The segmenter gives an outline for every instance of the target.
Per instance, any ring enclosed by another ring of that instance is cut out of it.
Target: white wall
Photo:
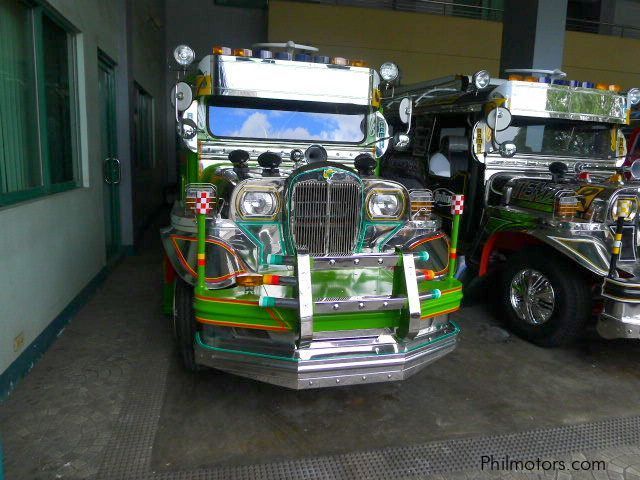
[[[100,122],[98,79],[98,48],[116,62],[117,128],[119,158],[123,167],[123,179],[121,189],[121,216],[123,244],[132,245],[136,223],[141,224],[162,202],[162,186],[166,177],[165,114],[164,0],[49,0],[48,4],[78,29],[79,96],[81,141],[82,187],[68,191],[0,208],[0,352],[0,374],[4,371],[105,266],[102,164],[100,148]],[[130,129],[130,92],[134,80],[143,86],[156,100],[155,136],[156,140],[156,166],[138,188],[145,192],[146,198],[136,204],[132,200],[132,191],[141,180],[132,179]],[[21,334],[25,337],[22,348],[14,352],[13,340]]]
[[[86,97],[80,99],[81,121],[86,121],[82,129],[85,133],[82,163],[86,187],[39,198],[0,209],[0,341],[0,372],[4,371],[22,352],[13,350],[13,339],[21,333],[25,336],[23,348],[31,343],[101,269],[105,262],[100,147],[100,143],[94,140],[100,136],[97,70],[97,47],[101,48],[118,63],[119,59],[118,39],[123,33],[123,0],[105,2],[97,0],[51,0],[50,4],[83,33],[78,37],[80,70],[84,77],[79,79]]]

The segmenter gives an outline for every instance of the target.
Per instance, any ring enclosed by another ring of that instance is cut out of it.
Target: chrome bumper
[[[597,326],[598,333],[604,338],[609,339],[621,338],[640,339],[640,283],[637,283],[637,279],[630,280],[621,280],[605,278],[602,291],[602,295],[604,298],[604,309],[600,316]]]
[[[314,339],[307,346],[296,348],[292,356],[279,356],[250,351],[244,351],[218,347],[204,343],[199,334],[196,339],[195,351],[197,363],[244,377],[293,389],[305,389],[404,380],[430,363],[452,351],[456,346],[459,329],[456,324],[440,317],[445,322],[443,327],[437,331],[418,336],[412,340],[399,339],[390,334],[366,337],[327,339]]]

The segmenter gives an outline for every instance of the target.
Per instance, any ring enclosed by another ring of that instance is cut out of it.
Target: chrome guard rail
[[[381,310],[400,310],[406,308],[409,320],[404,336],[410,339],[415,338],[420,330],[421,308],[421,301],[429,299],[438,299],[442,293],[436,289],[420,296],[418,289],[418,280],[422,280],[426,276],[416,274],[415,258],[427,260],[429,255],[424,252],[375,255],[370,254],[313,258],[313,270],[361,267],[395,267],[392,296],[355,297],[336,299],[322,299],[314,301],[312,295],[311,269],[312,260],[309,254],[300,254],[293,256],[270,255],[268,260],[271,264],[296,266],[296,274],[288,284],[294,284],[293,279],[297,277],[298,298],[283,298],[264,296],[260,297],[259,305],[265,307],[274,307],[298,309],[300,317],[300,346],[308,345],[313,340],[314,312],[318,314],[337,312],[351,312]]]

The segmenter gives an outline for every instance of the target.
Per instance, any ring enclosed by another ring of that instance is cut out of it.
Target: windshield
[[[615,157],[615,152],[612,148],[612,142],[614,131],[610,125],[587,122],[547,119],[543,121],[536,119],[527,119],[514,117],[511,125],[506,130],[496,133],[496,139],[497,143],[510,142],[515,143],[518,154],[534,154],[548,156],[557,156],[610,159]]]
[[[321,105],[309,105],[300,103],[291,105],[266,105],[260,108],[247,105],[209,105],[208,121],[211,134],[216,137],[230,137],[247,139],[272,140],[339,142],[344,143],[359,143],[364,140],[366,129],[366,116],[364,110],[355,111],[331,104]]]

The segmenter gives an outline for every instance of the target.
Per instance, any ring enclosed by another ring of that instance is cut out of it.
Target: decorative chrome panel
[[[293,186],[290,218],[291,228],[294,244],[297,250],[306,250],[314,256],[348,254],[353,252],[355,248],[359,229],[361,206],[361,185],[347,176],[344,180],[331,182],[315,180],[304,180],[297,183]]]
[[[513,115],[520,115],[532,117],[553,118],[603,122],[623,124],[627,124],[627,111],[626,98],[614,92],[589,88],[573,87],[540,83],[513,81],[508,81],[496,88],[491,94],[490,98],[506,98],[505,105]]]
[[[267,60],[217,55],[211,57],[209,68],[206,61],[201,63],[204,73],[213,75],[214,95],[307,101],[319,101],[329,103],[364,105],[370,105],[373,88],[376,82],[374,71],[368,68],[349,67],[293,61]]]

